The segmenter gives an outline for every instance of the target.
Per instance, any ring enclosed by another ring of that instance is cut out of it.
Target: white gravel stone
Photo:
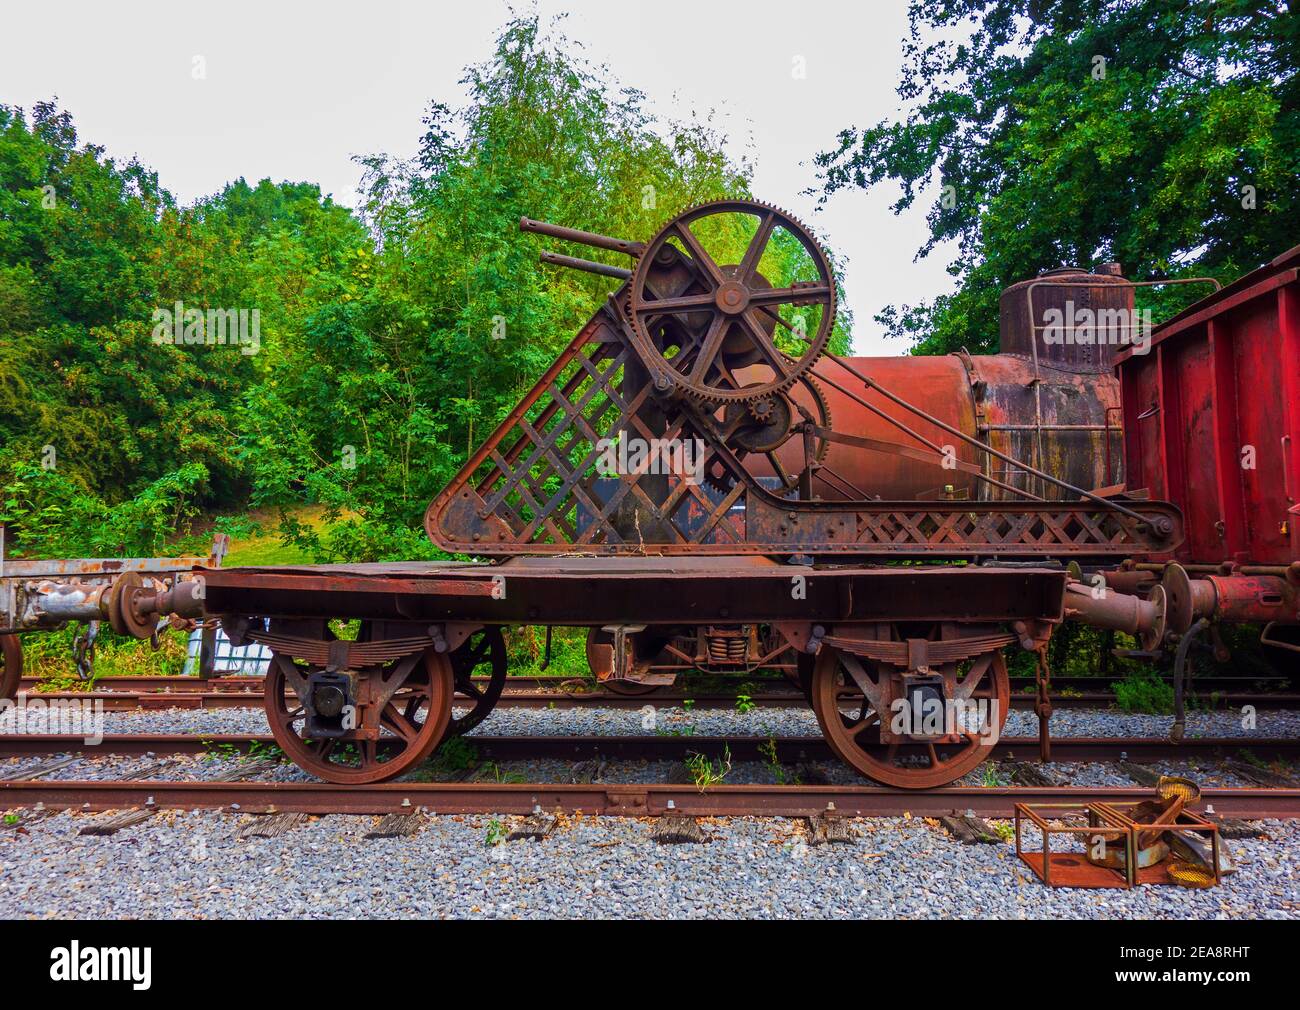
[[[704,826],[712,839],[705,845],[660,846],[650,840],[646,821],[615,818],[566,818],[547,840],[485,845],[491,816],[433,817],[413,838],[364,839],[378,818],[333,816],[313,820],[286,835],[270,839],[238,838],[245,816],[207,812],[168,812],[111,837],[78,836],[85,815],[60,814],[32,824],[23,832],[0,830],[0,915],[8,917],[280,918],[284,917],[609,918],[1300,918],[1300,824],[1267,821],[1268,838],[1233,843],[1239,871],[1214,890],[1190,891],[1168,886],[1106,891],[1047,889],[1016,859],[1010,845],[959,846],[932,822],[916,818],[856,820],[853,845],[807,846],[801,821],[755,818],[709,819]]]
[[[530,735],[646,735],[655,733],[706,736],[820,736],[820,730],[811,708],[756,708],[746,713],[730,710],[703,710],[651,706],[653,710],[586,707],[567,709],[498,708],[471,734],[491,736]],[[177,709],[113,711],[103,713],[105,734],[131,733],[216,735],[221,734],[267,734],[265,714],[259,709]],[[1168,732],[1172,717],[1131,714],[1105,709],[1060,709],[1051,717],[1052,737],[1164,737]],[[1252,722],[1237,712],[1188,712],[1187,737],[1300,738],[1300,710],[1257,711]],[[1011,711],[1003,733],[1007,736],[1037,736],[1039,720],[1029,711]],[[0,716],[0,734],[13,732],[13,712]]]

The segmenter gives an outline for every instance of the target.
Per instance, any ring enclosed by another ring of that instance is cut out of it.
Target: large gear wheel
[[[627,320],[634,349],[652,375],[658,393],[669,395],[685,394],[710,405],[755,401],[785,391],[811,368],[824,349],[833,329],[836,307],[835,282],[827,254],[804,225],[780,208],[753,201],[729,200],[696,205],[671,219],[644,248],[629,283]],[[651,277],[678,263],[686,266],[684,286],[673,292],[654,291]],[[777,287],[758,268],[775,240],[774,265],[795,275],[776,278]],[[739,368],[762,372],[761,377],[740,383],[731,374]],[[718,263],[744,248],[738,264]],[[756,219],[751,233],[744,218]],[[794,314],[789,308],[812,310]]]

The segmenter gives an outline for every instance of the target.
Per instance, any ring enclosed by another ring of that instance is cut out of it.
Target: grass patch
[[[187,635],[169,631],[160,634],[158,651],[153,650],[148,641],[115,635],[103,621],[96,640],[93,678],[84,682],[77,676],[73,654],[73,639],[80,626],[72,626],[56,631],[22,635],[25,675],[42,679],[43,690],[90,690],[99,678],[122,676],[178,676],[183,672],[187,653]]]
[[[1133,713],[1158,714],[1172,714],[1174,706],[1174,693],[1172,685],[1150,674],[1138,674],[1115,683],[1116,704],[1123,711]]]

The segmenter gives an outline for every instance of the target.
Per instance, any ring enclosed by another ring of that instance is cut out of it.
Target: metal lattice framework
[[[683,400],[667,410],[656,409],[652,384],[620,337],[618,322],[609,309],[602,309],[426,512],[426,528],[433,541],[448,551],[488,555],[548,554],[799,553],[904,556],[1114,556],[1155,549],[1162,540],[1132,518],[1092,502],[836,502],[784,499],[759,485],[726,447],[716,441],[698,408]],[[725,494],[678,476],[649,473],[603,477],[598,470],[602,440],[617,440],[622,434],[653,440],[700,438],[704,446],[703,467],[724,466],[736,481]],[[1162,503],[1142,503],[1142,514],[1180,525],[1177,510]]]
[[[1181,540],[1181,518],[1176,508],[1161,502],[1115,503],[1041,474],[1079,501],[930,502],[820,501],[811,493],[819,437],[836,437],[850,444],[868,441],[827,431],[804,409],[802,421],[784,391],[801,378],[819,375],[816,359],[833,320],[834,300],[830,293],[807,353],[779,351],[775,341],[780,326],[788,346],[794,328],[775,306],[813,304],[804,294],[826,290],[829,268],[811,236],[793,218],[765,205],[730,202],[691,209],[669,222],[647,246],[526,221],[524,227],[638,256],[634,272],[562,256],[554,261],[626,279],[429,508],[424,522],[432,541],[449,551],[482,555],[561,554],[798,554],[906,557],[1118,556],[1169,550]],[[805,470],[799,485],[755,478],[743,465],[743,423],[762,424],[775,415],[804,436]],[[757,223],[738,266],[715,263],[691,232],[712,214],[751,212]],[[786,280],[776,289],[756,270],[764,248],[777,225],[792,232],[801,248],[811,251],[812,280]],[[745,368],[779,359],[768,382],[746,380]],[[610,456],[635,440],[642,454],[609,467]],[[914,410],[832,355],[823,355],[881,393]]]

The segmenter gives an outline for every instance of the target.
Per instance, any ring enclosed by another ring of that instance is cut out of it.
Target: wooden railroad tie
[[[25,781],[39,778],[74,763],[79,759],[78,755],[53,759],[42,763],[31,770],[16,770],[0,776],[0,781]]]
[[[79,831],[79,835],[98,836],[110,836],[124,829],[146,821],[154,816],[155,810],[134,808],[104,817],[82,827]]]
[[[153,761],[142,767],[131,772],[126,778],[131,780],[142,781],[146,780],[151,776],[171,766],[173,762],[162,760],[157,761]]]
[[[241,781],[279,766],[280,761],[272,759],[260,759],[254,761],[242,763],[237,767],[225,771],[213,777],[212,781],[229,782]]]
[[[558,819],[555,815],[547,814],[541,811],[537,811],[527,817],[509,832],[506,841],[529,840],[543,841],[556,826]]]
[[[796,766],[796,782],[805,785],[828,785],[832,784],[830,779],[823,769],[809,762],[802,762]]]
[[[600,782],[608,763],[602,759],[596,758],[583,761],[574,765],[570,777],[571,784],[588,784]]]
[[[948,831],[964,845],[983,844],[1004,844],[1004,840],[981,818],[971,815],[954,815],[940,817],[939,821]]]
[[[1003,761],[1002,767],[1006,774],[1009,781],[1023,785],[1051,787],[1056,787],[1062,784],[1057,778],[1035,763],[1015,761]]]
[[[664,814],[653,823],[650,830],[650,837],[659,844],[700,844],[708,841],[708,837],[696,819],[678,814]]]
[[[282,835],[306,822],[308,818],[305,813],[292,812],[279,813],[257,816],[240,831],[239,838],[270,838]]]
[[[1154,787],[1157,786],[1162,776],[1159,772],[1145,766],[1122,760],[1118,765],[1119,770],[1139,785]]]
[[[1225,768],[1237,776],[1266,787],[1288,787],[1293,788],[1300,784],[1294,777],[1269,767],[1257,765],[1238,758],[1231,758],[1225,762]]]
[[[1203,813],[1199,815],[1218,825],[1220,838],[1224,840],[1231,840],[1250,839],[1266,837],[1267,833],[1259,823],[1240,819],[1223,817],[1214,813]]]
[[[384,815],[375,827],[366,833],[364,837],[368,839],[407,837],[415,835],[424,824],[425,818],[417,812],[409,813],[392,813]]]
[[[808,830],[808,845],[815,846],[836,843],[853,844],[854,835],[847,820],[828,810],[813,815],[807,818]]]

